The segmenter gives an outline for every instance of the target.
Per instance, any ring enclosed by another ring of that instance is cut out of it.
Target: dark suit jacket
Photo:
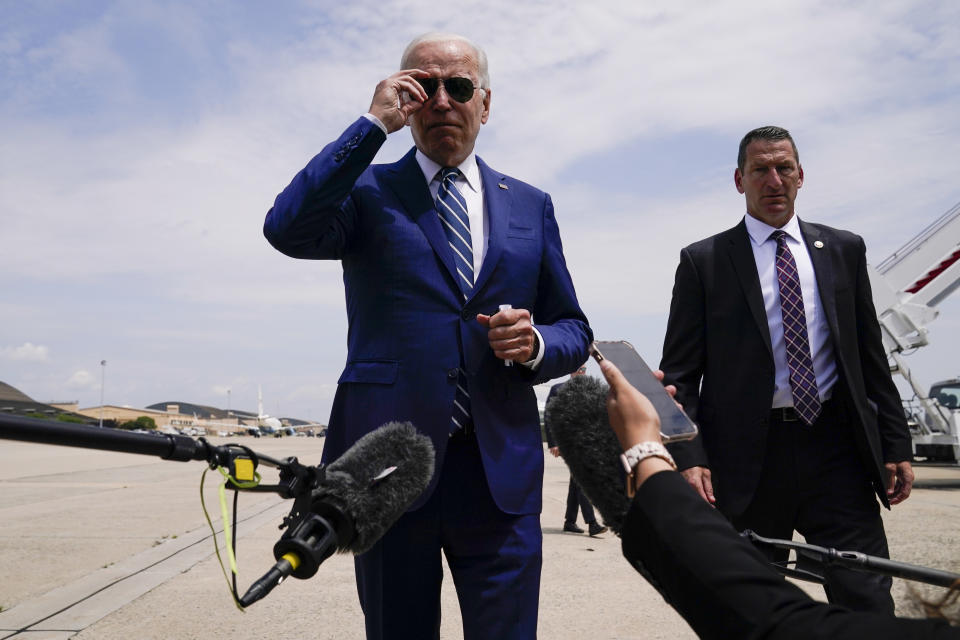
[[[730,517],[744,512],[758,484],[766,445],[775,375],[771,344],[758,273],[745,223],[741,221],[736,227],[682,249],[676,276],[661,365],[666,382],[678,386],[677,399],[701,429],[698,439],[670,446],[680,469],[707,465],[713,472],[719,507]],[[836,357],[840,382],[849,392],[851,418],[858,452],[882,503],[888,506],[883,483],[883,464],[911,459],[910,438],[899,396],[890,375],[868,279],[864,243],[859,236],[822,225],[800,222],[801,231],[809,250]]]
[[[323,459],[336,459],[361,436],[388,421],[409,421],[433,439],[439,470],[446,450],[459,365],[465,369],[479,446],[491,492],[500,509],[508,513],[540,512],[543,462],[537,402],[531,385],[568,373],[585,360],[592,333],[578,303],[564,258],[551,200],[544,192],[497,172],[478,159],[489,220],[488,250],[471,296],[465,303],[456,281],[452,254],[413,149],[394,164],[370,165],[386,135],[366,118],[360,118],[318,154],[277,198],[265,221],[264,232],[273,247],[294,258],[341,259],[349,324],[347,360],[334,401]],[[491,352],[486,329],[475,320],[477,313],[494,314],[501,303],[530,310],[545,343],[545,355],[536,373],[520,365],[508,367]],[[413,508],[430,497],[438,474]]]
[[[660,472],[649,478],[639,489],[627,514],[621,535],[624,556],[652,583],[701,638],[736,639],[756,638],[808,640],[822,638],[826,640],[851,639],[960,638],[960,629],[953,628],[941,620],[907,620],[876,613],[852,612],[841,607],[814,601],[796,586],[786,581],[748,541],[738,535],[729,522],[696,494],[678,473]]]

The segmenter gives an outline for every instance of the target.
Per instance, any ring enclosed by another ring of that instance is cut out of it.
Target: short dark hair
[[[755,140],[765,140],[770,141],[789,140],[793,149],[795,159],[798,165],[800,164],[797,147],[789,131],[781,127],[775,126],[763,126],[755,129],[747,133],[740,142],[738,153],[737,164],[738,169],[742,172],[746,161],[746,150],[748,145]]]

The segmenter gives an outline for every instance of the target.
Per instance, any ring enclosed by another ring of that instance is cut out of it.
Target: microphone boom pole
[[[336,551],[364,552],[377,540],[424,490],[433,474],[434,452],[430,440],[408,423],[388,423],[362,437],[339,458],[328,465],[306,466],[291,456],[278,461],[237,444],[213,445],[204,439],[172,434],[146,434],[38,419],[0,415],[0,439],[147,455],[175,461],[199,460],[229,470],[230,488],[236,491],[272,492],[295,502],[280,528],[286,531],[273,548],[277,564],[240,598],[234,582],[234,597],[242,608],[261,599],[288,576],[304,579],[314,576],[320,563]],[[261,484],[255,470],[260,463],[279,469],[278,485]]]
[[[84,425],[39,419],[0,415],[0,439],[112,451],[155,456],[174,461],[207,460],[213,447],[204,441],[176,434],[144,434],[115,429],[102,429]]]
[[[960,583],[960,574],[887,559],[854,551],[840,551],[836,549],[781,539],[763,537],[748,529],[740,533],[757,547],[769,547],[792,550],[797,554],[797,569],[792,568],[773,562],[774,567],[784,574],[795,578],[813,582],[824,583],[822,569],[832,565],[859,571],[873,573],[915,581],[948,588]],[[817,573],[810,569],[822,571]]]

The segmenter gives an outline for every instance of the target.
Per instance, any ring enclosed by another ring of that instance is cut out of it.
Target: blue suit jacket
[[[498,506],[507,513],[538,513],[541,507],[543,459],[537,404],[532,385],[569,373],[585,360],[592,333],[578,303],[566,265],[551,200],[545,193],[493,170],[478,158],[489,221],[488,249],[471,297],[465,302],[456,282],[453,257],[413,149],[395,164],[370,165],[386,136],[376,125],[361,117],[311,161],[277,198],[265,221],[264,234],[273,246],[290,257],[342,260],[349,327],[347,360],[334,401],[323,459],[334,460],[361,436],[388,421],[409,421],[433,440],[440,469],[447,445],[458,367],[465,367],[478,441],[490,490]],[[536,373],[523,366],[507,367],[492,354],[484,327],[475,320],[477,313],[494,314],[501,303],[530,310],[547,349]],[[438,473],[414,507],[423,503],[434,489]]]

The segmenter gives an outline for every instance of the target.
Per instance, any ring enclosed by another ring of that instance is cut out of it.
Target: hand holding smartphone
[[[598,363],[607,358],[614,363],[628,381],[651,401],[659,416],[661,424],[661,438],[666,443],[691,439],[697,435],[698,428],[676,403],[659,380],[655,378],[651,370],[629,342],[623,341],[595,341],[590,348],[591,354]]]

